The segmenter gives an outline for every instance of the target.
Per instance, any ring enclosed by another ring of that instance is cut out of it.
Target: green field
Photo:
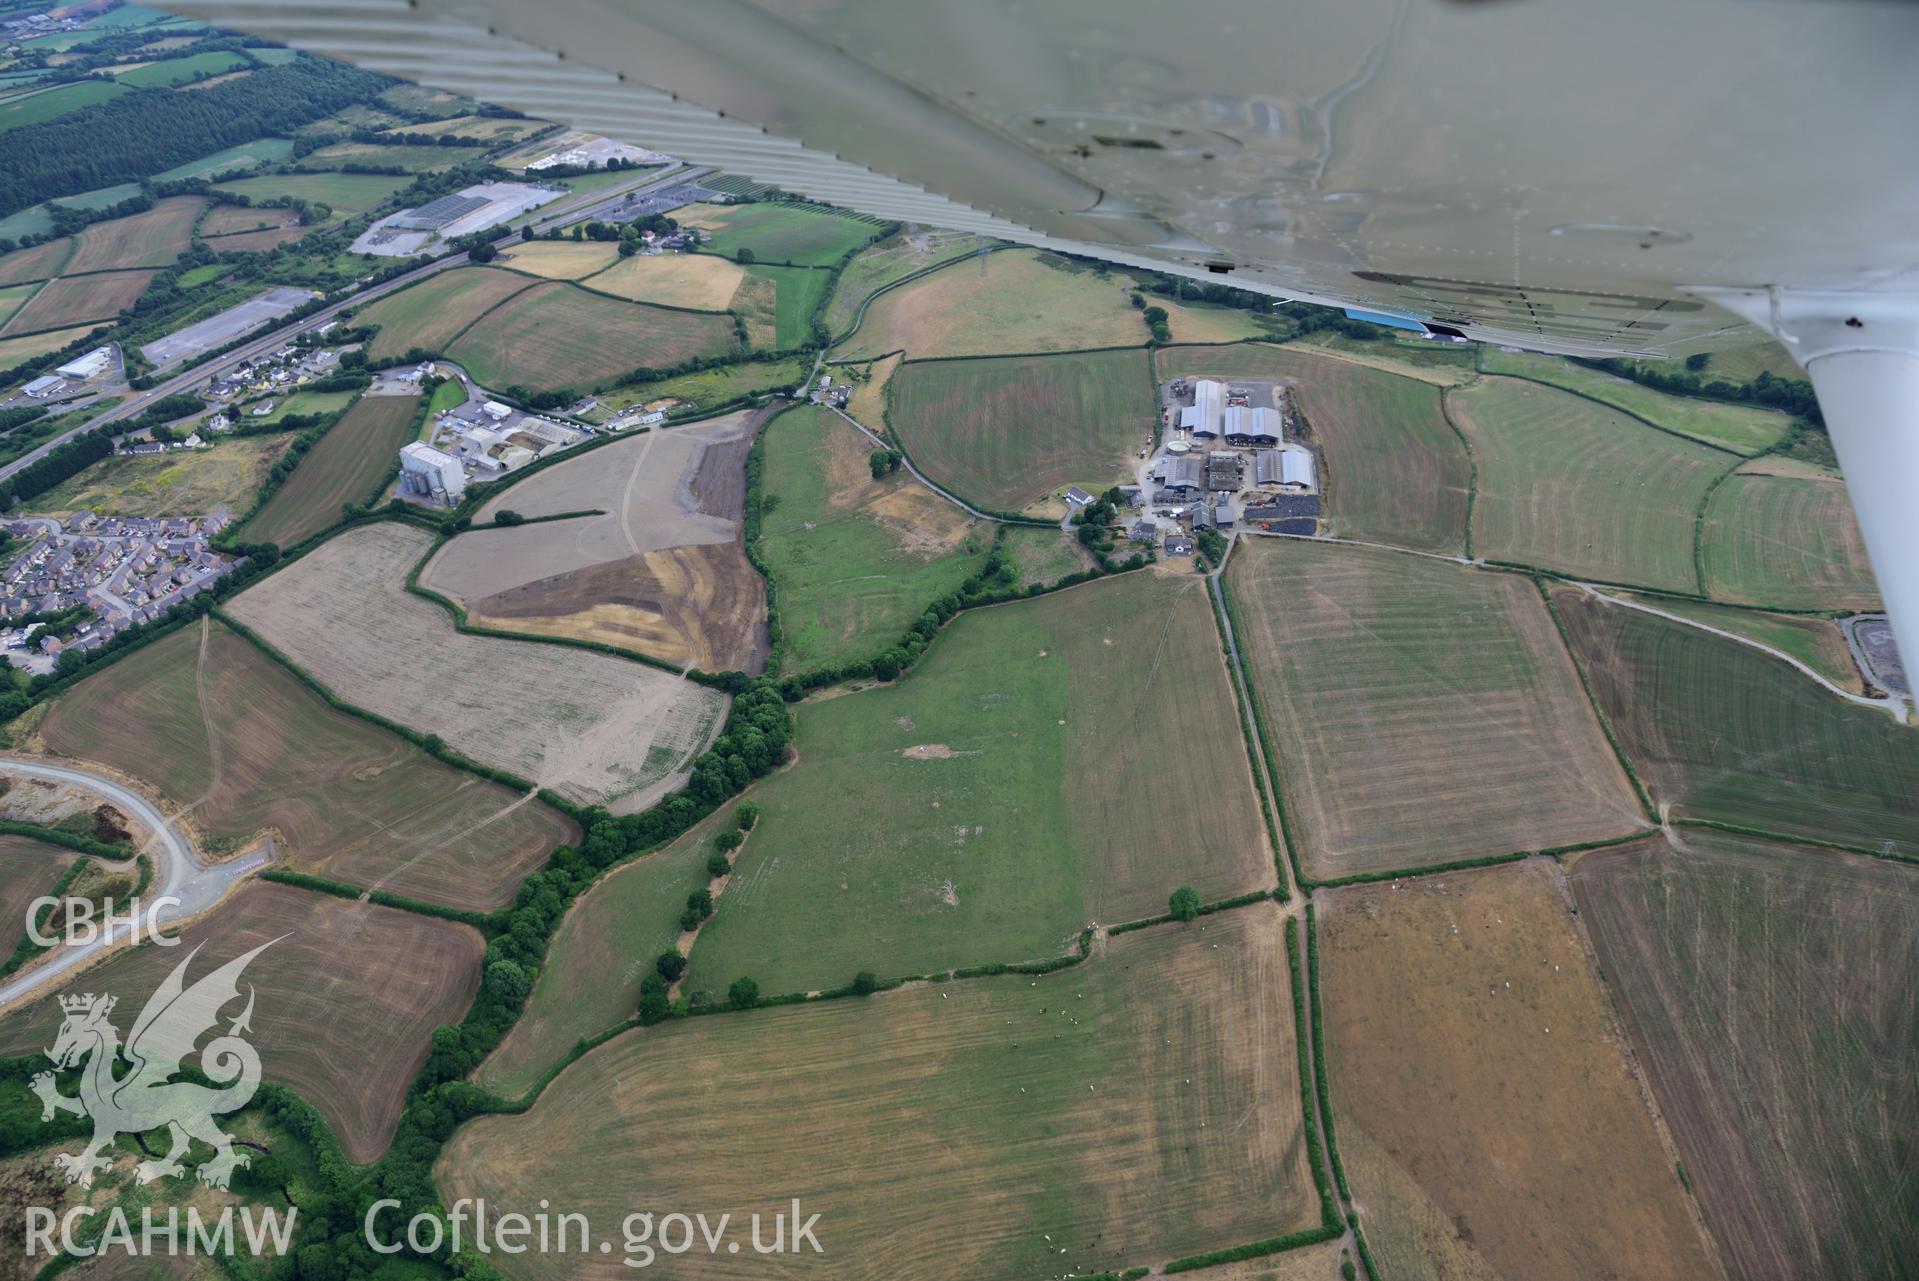
[[[734,978],[750,974],[770,993],[835,986],[866,968],[890,976],[1052,956],[1068,949],[1086,922],[1114,923],[1164,912],[1170,891],[1186,883],[1211,900],[1271,887],[1276,880],[1216,633],[1199,577],[1134,573],[1028,601],[963,613],[913,670],[896,683],[800,707],[797,720],[798,764],[753,788],[764,814],[693,953],[687,988],[723,994]]]
[[[811,316],[834,279],[831,272],[817,269],[771,267],[756,265],[748,270],[749,279],[770,280],[775,290],[772,318],[773,340],[769,345],[756,336],[754,342],[756,346],[771,346],[774,350],[787,351],[799,346],[809,338]],[[739,295],[735,294],[734,309],[739,310]],[[748,316],[749,332],[753,323],[752,317]]]
[[[1505,351],[1495,346],[1479,346],[1481,368],[1490,373],[1511,374],[1550,384],[1605,402],[1681,435],[1745,455],[1759,454],[1777,444],[1791,427],[1791,418],[1781,412],[1699,398],[1670,395],[1553,355]]]
[[[992,537],[974,522],[901,472],[883,482],[871,481],[867,457],[874,447],[854,428],[826,411],[801,405],[769,422],[763,434],[763,488],[772,505],[764,515],[758,548],[772,584],[783,630],[782,671],[804,672],[871,657],[893,644],[931,602],[953,591],[982,565]]]
[[[36,512],[71,512],[85,508],[99,515],[154,517],[209,514],[221,506],[237,514],[246,511],[267,472],[290,442],[290,437],[261,436],[217,441],[210,449],[173,451],[157,456],[110,455],[28,502],[25,507]]]
[[[1570,878],[1574,896],[1705,1220],[1735,1277],[1890,1277],[1903,1274],[1919,1249],[1909,1190],[1919,1114],[1911,1085],[1919,1076],[1919,879],[1909,867],[1693,829],[1679,851],[1655,841],[1580,859]]]
[[[405,177],[371,174],[313,173],[291,173],[245,178],[222,184],[214,190],[264,201],[281,195],[329,205],[336,218],[349,217],[374,208],[408,183]]]
[[[1157,410],[1146,352],[1133,350],[984,360],[909,361],[901,365],[891,383],[888,421],[917,466],[935,483],[989,510],[1021,510],[1074,483],[1098,492],[1131,479],[1133,454],[1153,432]]]
[[[1029,526],[1012,526],[1003,530],[1001,552],[1015,565],[1021,582],[1051,585],[1070,575],[1093,569],[1094,563],[1091,554],[1070,534],[1054,529]]]
[[[458,333],[479,318],[488,309],[517,292],[533,286],[526,276],[484,267],[465,267],[438,273],[417,284],[380,299],[357,312],[356,323],[379,325],[379,332],[369,346],[370,355],[377,359],[400,355],[417,346],[431,352],[442,351]]]
[[[49,119],[81,107],[108,100],[126,91],[126,87],[113,81],[84,80],[0,103],[0,132]]]
[[[395,464],[396,451],[413,437],[417,396],[364,396],[302,459],[283,485],[238,532],[242,540],[272,542],[284,548],[294,547],[340,520],[344,503],[365,503]]]
[[[680,222],[710,231],[711,240],[703,249],[731,257],[746,248],[761,263],[801,266],[830,266],[874,236],[881,226],[863,217],[841,215],[822,208],[793,203],[767,203],[732,206],[696,205],[674,212]]]
[[[252,411],[260,407],[255,403],[240,406],[232,411],[236,421],[251,426],[264,426],[276,424],[291,416],[338,412],[348,407],[359,393],[350,390],[334,392],[295,391],[290,394],[276,396],[271,399],[272,409],[269,413],[256,417]]]
[[[1807,838],[1919,853],[1919,735],[1894,724],[1884,712],[1842,701],[1781,661],[1686,625],[1598,602],[1570,588],[1553,594],[1599,704],[1657,803],[1669,803],[1675,813]]]
[[[74,236],[74,253],[61,269],[68,274],[170,265],[190,245],[194,226],[208,202],[198,196],[181,196],[162,199],[142,213],[90,225]]]
[[[1306,874],[1325,879],[1628,835],[1646,822],[1591,710],[1548,613],[1529,579],[1386,550],[1305,541],[1256,539],[1239,547],[1229,562],[1235,629],[1277,762],[1293,835]]]
[[[186,627],[117,661],[63,694],[38,728],[47,749],[63,756],[98,762],[142,781],[177,807],[191,807],[193,826],[215,854],[237,851],[263,831],[275,832],[278,854],[292,869],[482,912],[510,901],[521,879],[578,829],[542,804],[520,804],[510,790],[443,764],[389,731],[327,705],[291,672],[221,624]]]
[[[302,171],[325,170],[351,164],[401,168],[410,173],[438,172],[484,154],[481,148],[449,147],[367,143],[348,141],[321,148],[302,157],[299,162]]]
[[[616,1224],[641,1189],[664,1189],[713,1218],[730,1212],[737,1233],[751,1213],[796,1196],[818,1222],[824,1252],[765,1257],[689,1256],[700,1276],[738,1279],[772,1275],[839,1281],[932,1281],[1103,1275],[1318,1225],[1320,1215],[1304,1144],[1288,970],[1277,911],[1257,905],[1189,926],[1148,929],[1114,939],[1083,965],[1049,977],[1004,976],[734,1016],[677,1020],[618,1038],[566,1069],[524,1115],[481,1118],[456,1132],[435,1169],[443,1199],[484,1196],[490,1209],[532,1211],[540,1198]],[[532,1252],[514,1272],[526,1281],[581,1277],[577,1258]]]
[[[39,284],[25,284],[0,288],[0,328],[2,328],[39,288]]]
[[[639,368],[662,369],[678,366],[694,357],[727,355],[739,349],[731,317],[669,310],[608,298],[568,283],[538,283],[494,307],[447,345],[445,355],[463,365],[476,381],[495,387],[584,392],[615,381]]]
[[[857,319],[861,305],[876,291],[910,274],[973,254],[989,241],[964,232],[922,231],[916,234],[898,233],[864,249],[851,260],[838,279],[824,320],[834,336],[846,332]]]
[[[1247,344],[1219,348],[1171,347],[1156,353],[1159,377],[1280,377],[1296,379],[1295,402],[1322,454],[1324,499],[1334,535],[1426,550],[1456,552],[1463,549],[1471,468],[1466,448],[1446,421],[1437,386],[1300,348]]]
[[[1775,648],[1798,659],[1835,684],[1855,692],[1863,692],[1864,683],[1839,625],[1830,619],[1818,616],[1775,613],[1714,603],[1632,593],[1620,593],[1627,598]]]
[[[153,63],[125,73],[117,78],[120,83],[136,87],[165,87],[184,83],[202,77],[210,77],[252,65],[246,57],[235,52],[208,52]]]
[[[711,841],[687,836],[663,852],[646,856],[604,878],[573,905],[554,934],[526,1009],[502,1043],[477,1072],[484,1086],[513,1098],[524,1094],[582,1038],[597,1035],[635,1016],[642,977],[652,970],[654,958],[674,946],[680,934],[678,920],[689,894],[708,885],[707,862]]]
[[[1733,602],[1785,608],[1872,609],[1879,606],[1878,590],[1843,483],[1839,480],[1739,473],[1717,489],[1706,507],[1700,537],[1700,554],[1706,595]]]
[[[710,408],[742,395],[763,392],[790,392],[804,379],[811,367],[810,360],[791,358],[776,361],[742,362],[653,382],[625,385],[598,398],[604,406],[615,409],[669,397],[682,398],[696,408]]]
[[[1715,482],[1739,462],[1735,456],[1660,432],[1623,413],[1555,389],[1515,379],[1487,378],[1469,388],[1447,392],[1447,409],[1469,442],[1477,469],[1473,519],[1473,554],[1585,578],[1687,592],[1700,590],[1693,552],[1698,511]]]

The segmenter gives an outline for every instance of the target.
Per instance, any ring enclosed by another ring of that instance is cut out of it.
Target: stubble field
[[[1304,1158],[1287,965],[1277,913],[1259,906],[1190,925],[1124,935],[1083,966],[1039,979],[1014,976],[908,989],[871,998],[669,1023],[615,1040],[564,1071],[524,1116],[480,1119],[454,1136],[436,1170],[443,1193],[528,1210],[543,1195],[609,1222],[663,1192],[739,1222],[795,1195],[819,1221],[826,1254],[700,1256],[698,1274],[716,1277],[815,1276],[848,1280],[1039,1276],[1123,1270],[1316,1224],[1319,1210]],[[527,1280],[628,1274],[616,1255],[529,1255],[514,1274]]]
[[[197,947],[188,982],[262,944],[278,939],[247,968],[243,981],[258,990],[250,1040],[261,1055],[265,1080],[289,1086],[318,1110],[337,1135],[348,1159],[365,1163],[384,1151],[397,1125],[408,1084],[425,1060],[433,1028],[457,1021],[477,989],[484,944],[479,933],[461,924],[269,883],[245,884],[205,918],[183,930],[179,947],[146,946],[114,953],[64,989],[116,993],[123,1029],[162,980]],[[0,1051],[35,1053],[49,1045],[62,1014],[54,1001],[39,1001],[0,1020]]]
[[[1448,392],[1447,407],[1470,443],[1478,474],[1472,524],[1474,555],[1607,582],[1623,582],[1687,593],[1699,591],[1693,548],[1697,513],[1715,481],[1738,463],[1737,457],[1654,430],[1631,417],[1569,393],[1515,379],[1486,378],[1467,390]]]
[[[469,267],[443,272],[367,306],[355,318],[355,324],[375,324],[381,328],[367,350],[376,360],[399,355],[415,347],[442,352],[456,335],[497,303],[537,283],[515,273],[482,267]]]
[[[1239,548],[1229,568],[1236,628],[1275,752],[1305,871],[1322,879],[1627,835],[1647,822],[1589,706],[1547,611],[1528,579],[1382,550],[1290,540],[1255,540]]]
[[[145,291],[156,273],[151,270],[131,270],[80,276],[64,276],[44,284],[0,331],[11,336],[75,325],[80,322],[110,319],[131,307]]]
[[[487,911],[509,903],[522,878],[578,830],[564,816],[536,801],[523,802],[511,790],[440,763],[390,732],[330,707],[250,642],[215,622],[180,630],[83,681],[54,703],[37,734],[52,753],[108,765],[149,785],[216,851],[240,849],[262,832],[273,833],[278,852],[292,869],[452,906]]]
[[[618,260],[618,245],[604,241],[536,240],[511,244],[497,261],[502,268],[550,279],[575,280],[603,271]]]
[[[444,607],[405,591],[406,576],[433,542],[431,533],[388,522],[352,528],[231,600],[230,612],[347,702],[436,736],[469,758],[548,787],[580,803],[642,807],[671,787],[705,745],[724,714],[724,696],[636,662],[565,647],[458,633]]]
[[[1843,482],[1833,478],[1754,474],[1764,463],[1750,464],[1718,488],[1707,505],[1701,532],[1701,559],[1707,595],[1737,603],[1785,608],[1880,609],[1877,588]]]
[[[666,369],[695,357],[725,355],[738,349],[731,317],[666,310],[612,299],[565,283],[540,283],[494,307],[447,345],[446,356],[464,365],[477,381],[497,387],[523,386],[532,390],[584,391],[640,368]]]
[[[1896,724],[1883,712],[1845,702],[1777,659],[1685,625],[1597,601],[1570,588],[1553,595],[1597,700],[1658,804],[1670,804],[1675,813],[1816,839],[1919,852],[1919,735]]]
[[[152,209],[133,216],[90,225],[75,236],[74,253],[62,268],[64,274],[168,266],[189,246],[193,225],[208,202],[200,196],[176,196],[157,201]]]
[[[1687,1281],[1716,1274],[1711,1255],[1623,1049],[1607,997],[1547,862],[1532,860],[1514,865],[1321,892],[1318,903],[1325,1052],[1339,1151],[1382,1275],[1424,1281],[1607,1276]]]
[[[1573,894],[1710,1226],[1736,1277],[1895,1277],[1915,1256],[1919,1235],[1911,1214],[1911,1153],[1919,1130],[1919,945],[1919,877],[1907,866],[1691,829],[1680,850],[1658,841],[1592,853],[1571,874]]]
[[[25,937],[30,905],[35,898],[50,893],[66,871],[81,856],[63,847],[20,836],[0,835],[0,961],[10,956]]]
[[[711,311],[726,310],[747,273],[746,269],[726,259],[711,255],[673,253],[654,256],[639,256],[618,260],[592,279],[590,288],[634,301]]]
[[[1096,493],[1130,479],[1134,451],[1152,434],[1157,410],[1145,351],[1108,352],[995,360],[909,361],[894,376],[889,421],[917,465],[934,481],[988,509],[1017,511],[1045,498],[1052,491],[1077,482]]]

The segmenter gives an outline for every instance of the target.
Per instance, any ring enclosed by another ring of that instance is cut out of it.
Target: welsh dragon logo
[[[239,997],[239,975],[270,942],[244,954],[187,987],[184,976],[199,948],[182,960],[146,1002],[124,1047],[109,1018],[117,998],[90,994],[60,997],[64,1020],[48,1056],[60,1071],[84,1064],[76,1099],[59,1094],[52,1070],[36,1074],[30,1086],[43,1103],[42,1121],[52,1120],[58,1110],[92,1118],[93,1137],[79,1153],[59,1153],[53,1160],[70,1182],[90,1186],[95,1172],[112,1164],[102,1153],[120,1135],[168,1129],[172,1146],[164,1156],[139,1162],[135,1172],[140,1183],[185,1173],[181,1159],[195,1138],[213,1148],[215,1155],[198,1166],[198,1179],[211,1187],[227,1188],[234,1170],[251,1163],[212,1118],[244,1106],[255,1094],[261,1077],[259,1053],[239,1034],[249,1032],[255,997],[249,984],[246,1005],[225,1033],[209,1041],[200,1054],[200,1068],[218,1087],[171,1080],[204,1032],[216,1027],[222,1007]],[[128,1066],[124,1074],[115,1075],[122,1059]]]

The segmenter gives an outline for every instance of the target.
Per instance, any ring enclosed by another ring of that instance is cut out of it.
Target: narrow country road
[[[219,901],[228,890],[267,862],[265,854],[225,863],[209,864],[168,822],[164,815],[141,794],[111,779],[79,768],[0,754],[0,771],[74,785],[102,796],[151,829],[153,836],[142,851],[154,860],[154,878],[144,897],[148,903],[168,895],[180,901],[155,911],[154,924],[188,919]],[[65,944],[51,950],[25,973],[0,983],[0,1009],[52,989],[68,973],[98,955],[127,941],[128,929],[121,925],[110,934],[83,944]]]
[[[902,461],[908,472],[931,492],[977,519],[996,524],[1005,523],[1001,518],[976,509],[931,481],[917,469],[910,459],[903,456]],[[837,406],[825,405],[829,409],[862,432],[879,448],[892,448],[883,437]]]

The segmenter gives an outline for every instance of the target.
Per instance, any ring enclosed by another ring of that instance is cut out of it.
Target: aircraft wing
[[[360,65],[644,145],[879,216],[967,230],[1296,299],[1396,315],[1488,341],[1575,354],[1673,354],[1778,337],[1814,376],[1896,628],[1919,646],[1919,441],[1909,415],[1919,387],[1919,177],[1911,140],[1919,112],[1919,6],[1858,0],[943,0],[183,0],[168,7]]]

